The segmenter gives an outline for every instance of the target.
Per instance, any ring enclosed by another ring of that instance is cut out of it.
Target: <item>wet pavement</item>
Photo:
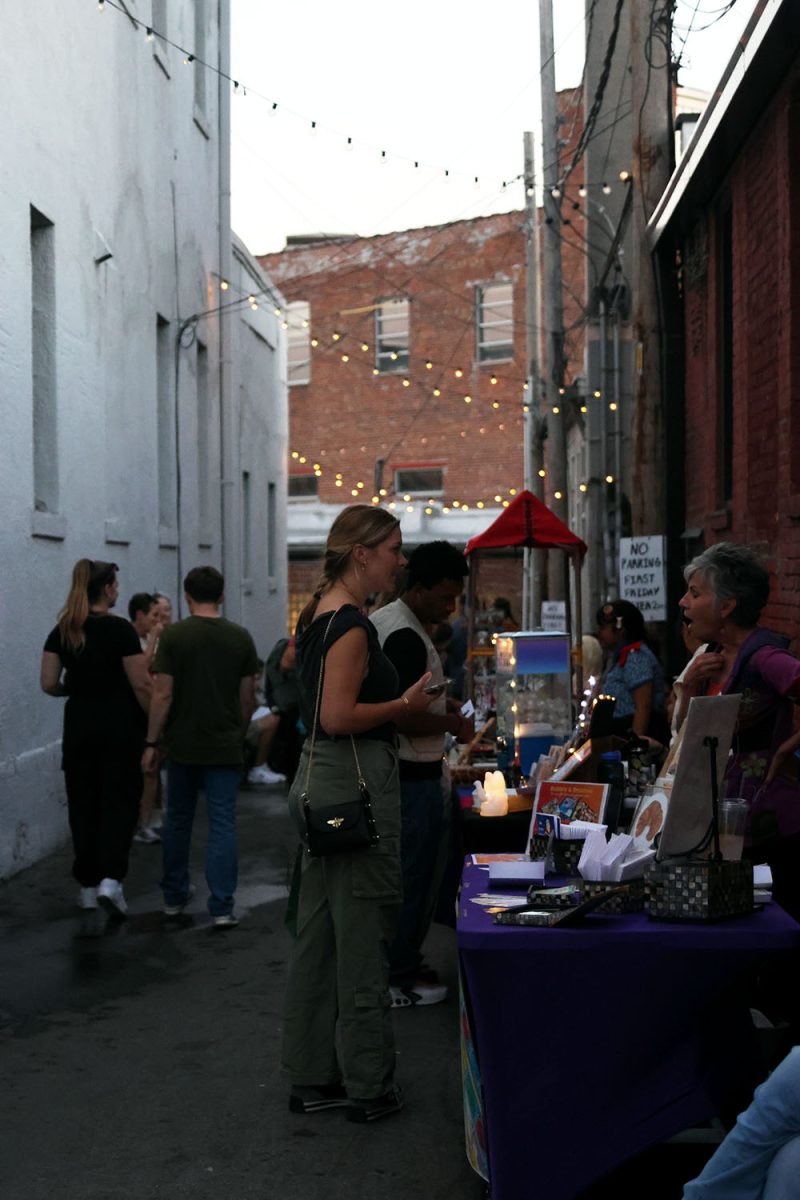
[[[160,846],[134,844],[125,890],[131,914],[126,922],[78,912],[67,848],[0,885],[0,1050],[3,1084],[0,1100],[0,1196],[28,1200],[126,1200],[192,1197],[196,1200],[333,1200],[360,1195],[390,1200],[480,1200],[486,1190],[465,1159],[460,1087],[455,941],[453,931],[435,925],[425,953],[452,989],[449,999],[436,1007],[395,1012],[399,1056],[397,1073],[407,1098],[404,1113],[366,1128],[347,1122],[339,1110],[298,1117],[287,1110],[287,1088],[278,1071],[285,965],[291,940],[282,923],[295,841],[281,788],[242,791],[239,804],[240,884],[237,894],[238,929],[213,930],[206,909],[202,863],[206,824],[200,811],[193,841],[193,874],[198,893],[181,919],[168,921],[161,917]]]

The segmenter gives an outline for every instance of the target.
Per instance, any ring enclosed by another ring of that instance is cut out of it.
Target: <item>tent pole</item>
[[[577,693],[579,700],[583,697],[584,679],[582,649],[582,580],[581,576],[582,564],[580,555],[576,553],[571,556],[573,561],[575,602],[575,624],[576,652],[575,659],[577,686]]]
[[[474,664],[473,653],[475,634],[475,611],[477,591],[477,579],[479,555],[476,551],[471,556],[467,587],[467,656],[465,686],[465,699],[474,699]]]

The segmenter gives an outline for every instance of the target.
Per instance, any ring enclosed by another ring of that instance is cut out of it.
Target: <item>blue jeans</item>
[[[168,801],[162,837],[164,873],[161,884],[166,905],[179,905],[185,903],[189,894],[189,858],[192,830],[198,792],[201,788],[205,790],[209,823],[206,862],[206,879],[209,891],[208,909],[213,917],[230,914],[233,908],[238,872],[238,858],[235,819],[236,796],[240,773],[240,767],[193,765],[169,761],[167,765],[168,783]]]
[[[428,930],[431,915],[430,898],[431,887],[436,871],[443,834],[444,801],[440,776],[432,780],[401,781],[401,859],[403,890],[403,901],[397,933],[389,951],[391,983],[410,987],[416,982],[418,970],[422,963],[421,947]]]
[[[756,1092],[750,1107],[739,1116],[735,1125],[697,1178],[686,1185],[683,1200],[790,1200],[798,1195],[797,1179],[800,1172],[800,1048],[794,1048]]]

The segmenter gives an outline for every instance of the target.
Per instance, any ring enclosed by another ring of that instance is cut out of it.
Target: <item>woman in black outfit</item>
[[[121,884],[127,872],[129,849],[137,822],[142,783],[140,764],[151,687],[140,642],[131,624],[110,614],[119,592],[116,564],[82,559],[74,566],[71,589],[57,624],[46,639],[41,666],[40,686],[48,695],[67,698],[64,714],[62,757],[75,859],[73,873],[80,886],[79,907],[93,910],[99,903],[114,915],[124,916],[127,911]]]
[[[402,712],[425,712],[432,699],[422,691],[431,678],[427,673],[401,695],[396,670],[381,649],[374,626],[363,614],[369,595],[394,591],[399,570],[405,565],[398,521],[383,508],[357,504],[340,512],[328,535],[322,580],[297,625],[297,659],[301,712],[308,733],[288,802],[300,829],[305,790],[313,807],[355,798],[357,775],[354,747],[369,790],[380,841],[367,849],[317,858],[303,855],[295,941],[290,962],[284,1025],[283,1064],[291,1084],[290,1111],[303,1114],[343,1105],[349,1121],[368,1122],[400,1111],[403,1101],[394,1081],[395,1057],[389,990],[388,946],[394,935],[401,903],[400,836],[400,794],[394,721]],[[317,691],[320,695],[319,715],[315,723]]]

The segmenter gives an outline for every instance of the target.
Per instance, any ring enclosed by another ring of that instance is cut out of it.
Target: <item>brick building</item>
[[[528,404],[525,283],[526,213],[518,211],[366,238],[332,237],[290,239],[285,250],[259,259],[290,303],[285,316],[289,342],[290,426],[289,540],[290,556],[290,622],[310,591],[327,530],[341,505],[361,501],[396,505],[408,544],[444,537],[459,545],[488,525],[523,485],[523,409]],[[564,297],[570,377],[583,369],[584,256],[570,237],[564,237]],[[567,132],[579,128],[580,92],[561,93]],[[493,580],[515,594],[520,590],[520,571],[516,563],[510,571],[495,570]],[[571,213],[575,223],[569,233],[580,239],[581,214]]]
[[[800,22],[796,3],[759,6],[650,224],[664,286],[668,355],[666,380],[670,488],[668,499],[674,601],[682,584],[678,566],[705,545],[721,540],[751,543],[765,553],[774,572],[771,601],[764,615],[766,624],[796,639],[800,614],[800,230],[797,219],[800,198]]]

